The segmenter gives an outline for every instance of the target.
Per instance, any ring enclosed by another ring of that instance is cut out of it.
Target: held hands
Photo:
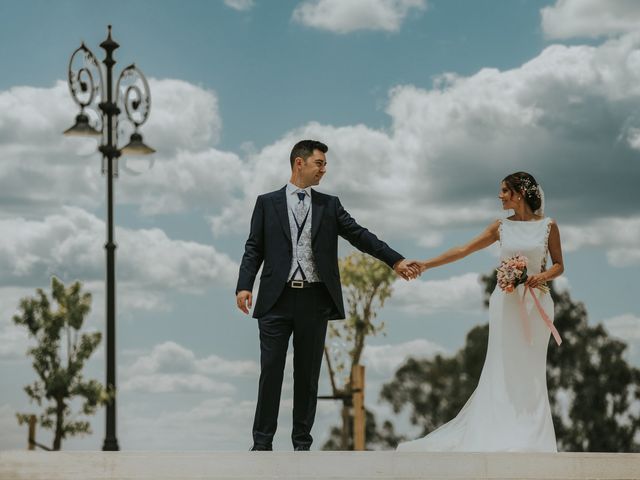
[[[394,271],[401,277],[407,281],[415,279],[426,269],[419,261],[403,259],[405,260],[398,261],[393,267]],[[246,314],[250,314],[248,310],[252,308],[252,292],[245,290],[239,290],[236,295],[236,299],[237,307]]]
[[[419,261],[413,260],[409,260],[405,259],[397,262],[396,263],[393,268],[394,270],[399,276],[408,281],[409,280],[416,279],[422,273],[423,269]]]
[[[237,292],[236,299],[238,308],[248,315],[249,310],[252,306],[252,292],[246,290],[242,290]]]

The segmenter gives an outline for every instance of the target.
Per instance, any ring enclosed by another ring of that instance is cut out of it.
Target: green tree
[[[609,337],[602,325],[589,326],[587,312],[582,303],[573,301],[568,292],[559,292],[552,287],[551,294],[555,303],[555,323],[563,338],[563,343],[559,348],[553,343],[549,349],[547,364],[548,387],[553,419],[559,451],[591,451],[640,452],[640,445],[636,440],[640,434],[640,414],[631,405],[640,401],[640,370],[628,364],[624,358],[625,342]],[[422,435],[427,434],[456,415],[477,385],[486,352],[488,336],[488,324],[474,328],[468,333],[464,347],[451,357],[436,356],[432,359],[408,359],[397,371],[392,381],[382,387],[381,398],[390,403],[396,412],[409,407],[412,423],[422,427]],[[495,274],[484,277],[486,306],[496,283]]]
[[[54,431],[53,450],[60,450],[63,439],[74,435],[91,433],[89,421],[78,419],[79,414],[89,415],[94,414],[98,406],[107,402],[110,397],[100,383],[95,380],[83,380],[82,369],[87,361],[101,341],[101,332],[80,333],[84,321],[91,308],[91,294],[83,292],[80,282],[75,282],[68,288],[54,276],[51,281],[52,302],[42,289],[37,289],[35,296],[23,298],[20,303],[20,314],[13,317],[14,324],[26,326],[30,335],[36,339],[37,345],[26,352],[33,357],[33,366],[39,378],[24,389],[31,400],[45,408],[38,418],[40,427]],[[72,416],[70,404],[75,396],[84,399],[79,413]],[[20,424],[27,423],[30,415],[18,413],[17,417]]]
[[[360,252],[355,252],[339,260],[341,279],[347,305],[347,319],[343,322],[330,322],[329,327],[329,337],[337,339],[346,345],[347,361],[339,357],[336,365],[337,371],[346,371],[348,375],[351,370],[348,366],[359,364],[366,341],[367,336],[376,335],[385,329],[384,321],[376,325],[377,310],[383,307],[385,302],[392,293],[392,285],[397,278],[395,272],[378,260]]]
[[[345,395],[343,411],[343,425],[341,438],[347,438],[353,416],[349,397],[353,391],[351,374],[355,366],[359,365],[367,337],[378,334],[385,328],[383,321],[376,325],[377,309],[382,308],[392,292],[392,285],[397,278],[394,271],[378,260],[362,253],[356,252],[341,259],[339,263],[342,284],[344,289],[347,306],[347,319],[343,322],[330,322],[329,327],[330,344],[327,350],[327,356],[338,374],[342,376],[343,387],[333,392]],[[338,449],[348,447],[340,442],[333,446],[341,445]],[[334,449],[328,442],[323,448]],[[332,371],[332,384],[336,383]]]

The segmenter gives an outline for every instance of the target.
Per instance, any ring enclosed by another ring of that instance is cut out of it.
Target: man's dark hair
[[[324,143],[314,140],[302,140],[295,144],[291,152],[290,156],[290,160],[291,168],[293,168],[295,158],[299,157],[305,160],[309,158],[313,153],[314,150],[318,150],[324,153],[328,152],[328,147]]]

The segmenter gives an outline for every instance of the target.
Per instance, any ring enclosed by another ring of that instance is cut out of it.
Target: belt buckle
[[[304,282],[299,280],[292,280],[291,283],[291,287],[294,288],[300,289],[304,288]]]

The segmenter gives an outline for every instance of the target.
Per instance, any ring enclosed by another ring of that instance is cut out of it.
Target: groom
[[[326,154],[329,148],[319,141],[303,140],[294,145],[290,155],[291,175],[289,183],[279,190],[258,196],[252,217],[250,231],[241,263],[236,291],[237,306],[247,315],[253,303],[252,291],[257,272],[264,262],[253,318],[258,318],[261,358],[261,370],[253,429],[253,450],[272,450],[272,441],[276,431],[284,369],[289,339],[293,333],[294,365],[294,385],[292,441],[295,451],[309,450],[313,440],[310,432],[315,418],[318,384],[328,320],[343,319],[345,315],[338,267],[337,240],[340,235],[357,248],[383,261],[407,280],[418,275],[420,271],[367,229],[362,227],[345,211],[338,198],[315,191],[311,187],[319,184],[327,168]]]

